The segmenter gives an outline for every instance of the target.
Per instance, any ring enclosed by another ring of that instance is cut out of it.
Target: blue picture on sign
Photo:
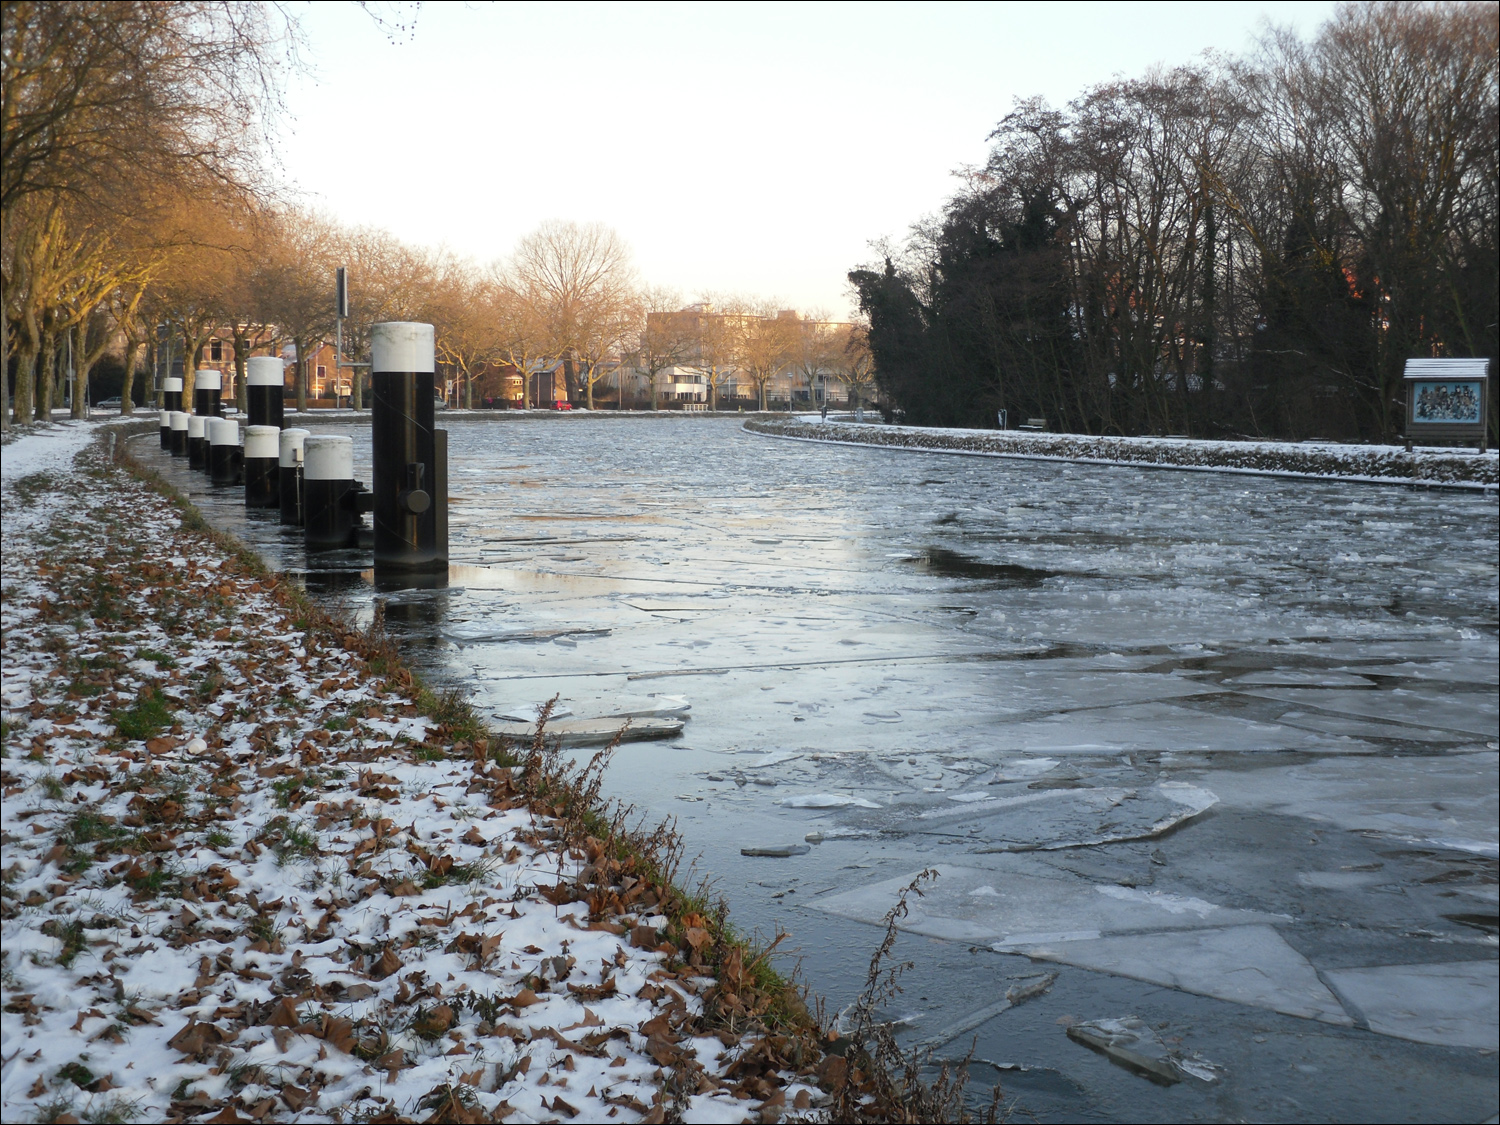
[[[1414,391],[1416,396],[1412,416],[1415,423],[1462,424],[1481,424],[1482,384],[1477,380],[1425,381],[1415,384]]]

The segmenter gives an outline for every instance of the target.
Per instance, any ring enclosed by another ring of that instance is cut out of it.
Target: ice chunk
[[[811,849],[807,844],[799,845],[781,845],[761,847],[751,847],[741,848],[740,855],[750,857],[786,858],[810,853]]]
[[[1500,1050],[1500,965],[1491,960],[1450,963],[1395,965],[1326,971],[1325,976],[1336,991],[1362,1012],[1373,1032],[1423,1043]]]
[[[816,793],[783,798],[776,803],[789,808],[810,808],[815,809],[854,807],[876,809],[882,806],[865,799],[844,794]]]
[[[1279,916],[1206,904],[1211,910],[1188,909],[1176,898],[1117,897],[1069,874],[1050,871],[1043,875],[1018,857],[997,856],[994,868],[943,866],[921,898],[909,898],[901,929],[930,936],[1009,949],[1052,941],[1084,941],[1104,934],[1262,924],[1280,920]],[[845,918],[878,924],[914,873],[813,900],[815,908]]]
[[[540,703],[530,703],[510,707],[494,712],[494,717],[504,722],[536,724],[544,705]],[[553,708],[550,719],[554,720],[569,717],[574,713],[568,706],[558,702]]]
[[[547,723],[546,734],[549,739],[558,739],[563,746],[604,745],[620,736],[621,741],[646,741],[670,738],[681,734],[684,723],[677,719],[634,719],[607,718],[603,719],[566,719]],[[534,736],[534,723],[500,723],[495,729],[496,734],[516,740],[524,740]]]
[[[1500,764],[1493,752],[1440,757],[1331,758],[1304,764],[1247,771],[1214,771],[1209,775],[1221,800],[1228,807],[1265,809],[1282,815],[1297,816],[1357,831],[1374,831],[1405,839],[1494,856],[1500,843]]]
[[[1228,684],[1301,686],[1327,688],[1344,687],[1369,688],[1375,686],[1372,680],[1344,671],[1309,669],[1276,669],[1247,674],[1224,681]]]
[[[1182,1080],[1183,1074],[1169,1049],[1145,1022],[1136,1016],[1079,1023],[1066,1028],[1069,1038],[1102,1054],[1122,1067],[1162,1085],[1173,1085]]]
[[[1059,766],[1059,759],[1046,757],[1020,759],[1008,762],[996,768],[987,780],[991,784],[1018,781],[1029,781],[1049,772]]]
[[[916,818],[924,823],[917,831],[962,835],[979,845],[977,854],[1017,851],[1052,850],[1155,837],[1203,813],[1217,802],[1214,792],[1188,783],[1166,781],[1140,791],[1115,787],[1045,789],[979,803],[969,792],[952,795],[948,799],[965,803],[963,808],[944,807],[920,812]]]
[[[1229,927],[1180,932],[1118,934],[1090,940],[1042,943],[1020,947],[1005,945],[1007,951],[1128,977],[1221,999],[1339,1025],[1350,1025],[1353,1021],[1319,978],[1314,967],[1269,925],[1237,925]],[[1219,907],[1214,913],[1222,920],[1228,912]]]

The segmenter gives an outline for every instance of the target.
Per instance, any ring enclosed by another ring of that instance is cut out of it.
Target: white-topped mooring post
[[[281,429],[284,418],[284,364],[279,356],[253,356],[248,359],[246,365],[247,372],[246,376],[248,420],[250,426],[272,426]]]
[[[304,500],[304,540],[308,551],[336,550],[354,545],[358,516],[354,500],[354,467],[352,438],[340,435],[309,435],[304,440],[303,488]]]
[[[190,416],[181,410],[169,411],[170,419],[171,440],[170,451],[174,457],[185,457],[188,453],[188,432]]]
[[[377,571],[447,572],[447,562],[446,432],[435,428],[435,330],[431,324],[408,322],[384,322],[371,327],[372,479],[374,526],[374,560]]]
[[[187,416],[187,446],[189,467],[206,471],[208,467],[206,425],[207,417],[195,413]]]
[[[182,410],[182,379],[175,377],[169,377],[163,382],[162,400],[163,404],[162,408],[161,439],[163,449],[171,452],[171,428],[170,417],[173,412]]]
[[[311,432],[304,428],[281,429],[278,439],[278,493],[281,523],[301,526],[304,522],[303,470],[304,460],[304,442]]]
[[[227,486],[240,484],[241,462],[241,436],[238,422],[230,419],[213,418],[207,420],[209,451],[209,472],[211,483],[216,486]]]
[[[243,451],[243,471],[246,507],[262,509],[279,507],[279,428],[268,425],[250,425],[245,429]]]
[[[201,370],[196,373],[193,397],[193,413],[206,417],[222,415],[221,393],[222,389],[222,377],[219,372],[212,370]]]

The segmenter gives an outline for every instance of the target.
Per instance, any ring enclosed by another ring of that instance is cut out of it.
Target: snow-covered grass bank
[[[848,423],[806,417],[786,420],[748,420],[745,430],[776,437],[959,454],[1315,478],[1335,478],[1379,483],[1491,489],[1500,484],[1500,460],[1495,452],[1442,448],[1418,448],[1409,454],[1401,446],[1362,446],[1326,443],[1239,442],[1139,437],[1126,438]]]
[[[8,442],[3,459],[3,842],[0,1116],[5,1120],[316,1121],[768,1120],[825,1104],[810,1029],[768,1030],[765,976],[722,927],[671,886],[670,872],[580,806],[559,763],[540,744],[514,759],[422,694],[379,641],[329,621],[155,488],[111,462],[94,426],[68,424]]]

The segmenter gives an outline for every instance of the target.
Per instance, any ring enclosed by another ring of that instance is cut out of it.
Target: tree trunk
[[[248,391],[246,383],[247,375],[247,362],[249,347],[248,337],[242,332],[237,330],[233,336],[235,374],[236,382],[236,409],[243,414],[248,414]]]
[[[87,350],[87,318],[73,327],[71,334],[73,342],[72,351],[73,377],[71,418],[78,420],[86,419],[89,414],[88,387],[88,374],[92,365],[89,361]]]
[[[464,408],[467,410],[473,410],[473,374],[465,371],[464,392]]]
[[[50,422],[55,376],[56,357],[55,336],[49,331],[44,331],[40,361],[37,374],[37,396],[35,414],[36,421]]]
[[[303,338],[299,336],[292,339],[296,353],[296,369],[295,380],[297,409],[298,413],[307,412],[307,379],[305,347]]]
[[[586,401],[587,409],[591,411],[594,409],[594,398],[593,394],[594,382],[591,371],[585,378],[586,392]]]
[[[10,343],[7,294],[3,282],[3,277],[0,277],[0,431],[9,430],[11,425],[10,360]]]
[[[717,388],[715,383],[711,382],[708,385],[708,404],[710,413],[716,411],[717,407]]]
[[[120,413],[124,416],[133,415],[133,389],[140,345],[127,337],[124,352],[124,377],[122,389]]]
[[[658,373],[653,372],[650,376],[651,411],[657,411],[659,407]]]
[[[13,405],[14,421],[18,424],[24,424],[30,421],[34,410],[38,351],[34,338],[28,338],[21,343],[17,356],[17,367]]]

